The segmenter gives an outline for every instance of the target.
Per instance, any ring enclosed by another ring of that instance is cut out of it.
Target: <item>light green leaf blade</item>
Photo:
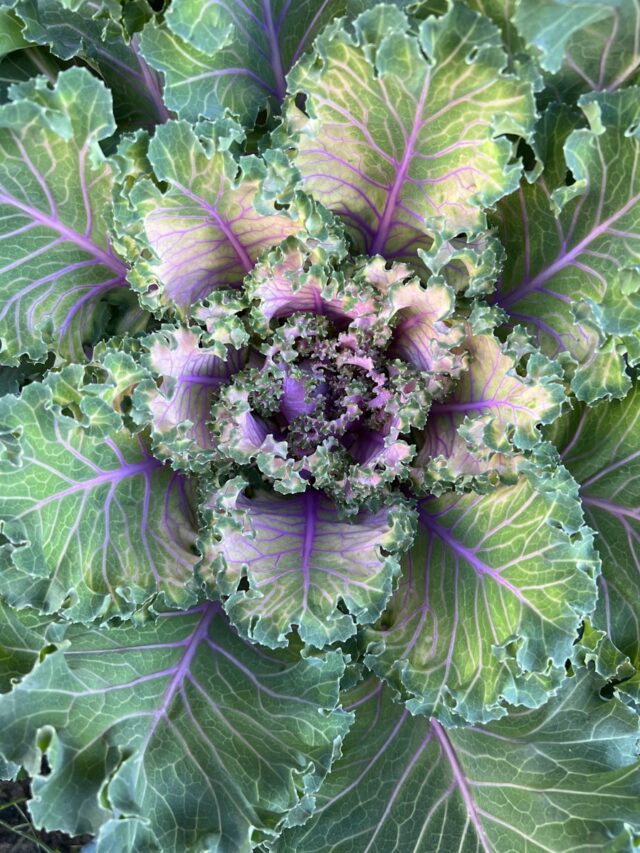
[[[318,648],[347,639],[356,633],[357,624],[368,624],[378,618],[390,597],[400,568],[398,556],[410,545],[414,528],[413,512],[403,501],[389,497],[385,507],[375,512],[363,511],[351,521],[341,519],[336,507],[319,492],[309,489],[302,495],[283,496],[258,489],[252,497],[239,494],[229,517],[214,514],[212,522],[219,541],[210,554],[220,568],[216,580],[218,589],[227,597],[225,608],[233,622],[249,640],[274,648],[288,644],[287,636],[296,624],[301,639],[310,646]],[[249,591],[237,591],[244,577]]]
[[[148,62],[165,76],[167,105],[181,117],[193,121],[201,117],[216,118],[227,109],[248,127],[252,126],[259,111],[267,106],[277,111],[286,91],[286,75],[294,63],[310,48],[315,37],[327,23],[345,12],[346,0],[229,0],[225,3],[211,3],[204,0],[182,0],[170,6],[162,25],[152,21],[144,28],[141,43],[143,53]]]
[[[217,288],[238,286],[263,252],[303,227],[306,215],[314,208],[289,208],[278,210],[263,198],[263,182],[277,183],[276,169],[282,166],[289,175],[289,167],[278,158],[278,166],[271,169],[255,157],[243,157],[238,161],[228,148],[244,134],[238,125],[230,121],[193,127],[184,121],[175,121],[158,127],[148,146],[148,162],[128,145],[121,152],[120,185],[123,201],[117,208],[117,228],[122,254],[137,258],[129,280],[140,293],[143,304],[155,311],[170,310],[188,317],[194,304]],[[161,191],[158,181],[166,182],[167,190]],[[153,179],[146,173],[144,169],[152,170]],[[139,144],[144,146],[144,138],[139,136]]]
[[[3,220],[0,235],[0,323],[1,361],[15,365],[21,353],[40,361],[51,348],[66,358],[84,360],[83,345],[97,339],[108,318],[106,300],[123,292],[126,303],[126,265],[111,253],[107,232],[112,173],[97,143],[114,130],[109,92],[85,69],[73,68],[61,73],[53,91],[42,77],[16,88],[14,102],[0,106],[0,214]]]
[[[189,483],[151,456],[141,436],[134,436],[116,425],[121,418],[101,400],[75,388],[83,412],[97,420],[92,430],[58,411],[49,384],[33,384],[24,389],[19,400],[11,395],[0,400],[0,467],[3,485],[0,501],[1,531],[11,545],[2,551],[2,591],[13,604],[22,607],[28,604],[50,614],[64,608],[66,617],[81,621],[129,615],[135,607],[160,593],[171,603],[187,605],[194,600],[189,582],[197,559],[195,519]],[[112,417],[105,420],[108,436],[96,427],[107,410]]]
[[[279,853],[385,853],[390,850],[502,853],[545,851],[631,851],[639,825],[637,803],[640,796],[640,769],[637,758],[638,718],[618,700],[604,701],[598,693],[603,681],[584,670],[564,684],[560,694],[536,711],[512,711],[508,717],[485,727],[444,729],[438,722],[411,716],[371,679],[345,694],[345,706],[355,709],[356,721],[344,744],[343,753],[319,793],[316,812],[304,826],[286,830],[274,849]]]
[[[523,322],[536,334],[539,342],[549,356],[568,351],[577,363],[571,386],[578,397],[591,403],[603,398],[622,397],[630,388],[623,357],[626,349],[635,362],[640,324],[640,274],[637,263],[640,246],[640,172],[637,168],[640,146],[637,124],[640,113],[640,102],[636,88],[612,94],[586,95],[580,103],[592,127],[567,133],[575,121],[567,111],[552,107],[539,127],[536,141],[548,170],[531,186],[523,186],[518,192],[498,205],[498,226],[508,256],[496,299],[516,323]],[[567,187],[564,178],[568,166],[576,182]],[[564,164],[558,143],[565,137]]]
[[[398,688],[412,712],[431,714],[445,722],[484,722],[504,716],[506,703],[536,707],[543,704],[564,674],[564,661],[570,656],[581,618],[595,608],[597,563],[590,530],[584,528],[575,485],[563,469],[546,478],[522,477],[518,485],[498,487],[486,495],[452,494],[420,503],[417,540],[404,560],[402,581],[378,625],[363,632],[368,643],[367,666]]]
[[[602,575],[599,581],[600,594],[597,608],[592,620],[594,627],[606,631],[610,639],[636,668],[640,668],[640,580],[637,572],[640,561],[640,387],[635,387],[625,400],[612,402],[592,409],[581,407],[553,427],[552,435],[562,454],[563,460],[580,485],[580,493],[587,521],[597,533],[596,544],[602,559]],[[631,690],[640,698],[637,686]]]
[[[317,39],[313,53],[296,66],[289,77],[290,95],[280,142],[294,147],[294,163],[303,175],[303,187],[346,221],[359,249],[388,258],[414,259],[418,248],[429,249],[435,232],[446,239],[463,232],[470,238],[485,224],[482,210],[516,188],[521,170],[520,162],[511,162],[512,145],[502,134],[530,135],[535,111],[531,84],[501,72],[506,62],[498,31],[489,21],[458,4],[444,16],[423,22],[418,36],[411,33],[406,14],[390,6],[381,6],[361,15],[350,29],[337,21]],[[306,95],[304,114],[295,103],[298,94]]]
[[[257,844],[274,836],[286,820],[309,813],[313,793],[327,773],[351,718],[337,709],[339,680],[345,666],[340,653],[304,660],[288,653],[265,654],[237,637],[217,603],[212,602],[185,612],[167,613],[142,626],[68,629],[68,643],[49,655],[0,704],[0,748],[7,758],[23,763],[34,778],[30,810],[36,824],[73,832],[95,832],[112,817],[112,809],[132,821],[125,834],[135,850],[143,836],[150,849],[169,853],[204,849],[247,853]],[[41,750],[46,750],[52,773],[40,775]]]

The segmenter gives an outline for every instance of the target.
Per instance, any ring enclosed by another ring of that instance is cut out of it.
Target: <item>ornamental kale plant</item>
[[[34,826],[93,837],[93,853],[265,853],[633,851],[640,840],[640,770],[637,762],[640,644],[640,307],[640,11],[637,0],[425,0],[378,3],[367,0],[6,0],[0,3],[0,360],[0,769],[5,779],[31,776]]]

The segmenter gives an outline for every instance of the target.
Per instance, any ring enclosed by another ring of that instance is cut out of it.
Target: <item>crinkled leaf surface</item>
[[[139,604],[160,591],[171,603],[186,604],[194,599],[187,586],[196,560],[194,518],[188,482],[150,455],[141,436],[133,436],[123,429],[113,428],[109,435],[94,431],[57,411],[48,385],[33,384],[24,389],[19,400],[11,396],[0,401],[0,464],[3,486],[0,501],[1,530],[13,547],[4,547],[2,587],[9,600],[22,607],[27,603],[48,613],[64,608],[68,618],[84,621],[131,612]],[[87,412],[93,400],[87,397],[83,400]]]
[[[516,358],[505,353],[496,337],[488,334],[468,336],[465,345],[470,357],[468,369],[462,373],[453,393],[443,402],[434,402],[430,409],[421,449],[414,463],[416,481],[455,481],[492,479],[497,474],[504,478],[513,478],[522,459],[520,451],[534,447],[542,439],[537,425],[552,422],[560,415],[565,396],[556,368],[539,357],[529,360],[528,375],[522,376],[516,372]]]
[[[202,335],[196,328],[180,327],[168,327],[144,339],[145,354],[143,360],[154,378],[140,383],[135,391],[134,402],[137,409],[136,419],[151,426],[154,453],[160,458],[169,458],[174,466],[197,469],[210,463],[215,445],[209,424],[211,405],[217,390],[228,381],[235,372],[242,369],[247,353],[229,348],[226,359],[221,358],[215,349],[202,343]]]
[[[170,6],[163,24],[149,23],[142,32],[142,50],[148,62],[165,75],[167,104],[183,118],[196,120],[200,117],[215,118],[228,109],[248,126],[252,126],[259,111],[267,105],[277,109],[286,92],[286,73],[310,47],[315,37],[328,22],[345,12],[346,0],[227,0],[223,2],[207,2],[203,0],[181,0]]]
[[[392,592],[399,570],[398,554],[410,544],[414,519],[411,510],[403,503],[389,499],[387,507],[374,512],[362,512],[352,521],[341,520],[336,507],[319,492],[309,489],[302,495],[281,496],[258,490],[252,498],[239,495],[232,524],[220,522],[220,543],[216,550],[220,554],[222,567],[217,580],[222,593],[230,595],[224,606],[237,628],[251,640],[272,647],[287,645],[286,635],[297,625],[301,640],[320,649],[330,643],[345,640],[355,634],[357,624],[371,623],[380,615]],[[249,592],[236,591],[243,576],[248,579]]]
[[[344,666],[339,652],[302,661],[287,653],[266,654],[236,637],[218,603],[212,602],[185,612],[161,614],[156,621],[138,627],[70,628],[60,649],[46,656],[12,693],[0,700],[0,748],[6,757],[24,764],[35,777],[30,811],[36,823],[59,827],[68,832],[95,831],[111,817],[111,808],[129,819],[129,848],[162,852],[211,849],[248,852],[255,843],[273,835],[292,809],[308,812],[310,796],[330,767],[336,747],[349,727],[350,715],[336,710],[339,682]],[[40,754],[45,749],[53,772],[40,777]]]
[[[611,640],[636,666],[640,666],[640,581],[638,570],[640,563],[640,389],[636,387],[625,400],[592,409],[580,408],[554,427],[556,442],[562,451],[563,460],[580,485],[580,493],[587,521],[597,532],[596,544],[602,559],[602,575],[599,580],[599,602],[592,621],[595,627],[606,631]]]
[[[53,91],[41,77],[15,90],[15,101],[0,107],[0,296],[0,336],[3,362],[15,364],[18,356],[24,352],[34,359],[42,359],[50,347],[68,358],[84,359],[83,345],[95,339],[104,326],[108,314],[104,297],[126,286],[126,265],[110,251],[107,232],[112,175],[97,142],[114,131],[110,93],[85,69],[73,68],[61,73]]]
[[[539,61],[542,67],[553,74],[546,81],[553,95],[559,100],[568,100],[581,92],[596,90],[612,91],[631,82],[636,82],[640,65],[640,9],[634,0],[539,0],[520,0],[516,5],[514,22],[523,40],[539,52]]]
[[[402,581],[381,621],[365,632],[368,645],[367,665],[400,689],[412,712],[432,714],[446,723],[462,719],[477,723],[505,715],[504,702],[535,707],[543,703],[564,673],[564,663],[571,651],[582,614],[590,613],[595,605],[597,558],[593,549],[591,531],[582,527],[573,481],[560,470],[552,480],[534,483],[523,477],[517,485],[500,487],[485,495],[453,494],[420,503],[417,540],[404,560]]]
[[[305,826],[285,831],[275,848],[279,853],[365,853],[385,853],[390,850],[439,851],[536,851],[633,850],[633,827],[638,828],[637,802],[640,795],[640,769],[637,759],[638,718],[619,701],[604,701],[598,693],[603,681],[584,670],[565,683],[559,695],[538,711],[512,711],[509,717],[485,727],[444,729],[438,722],[412,716],[370,679],[345,695],[345,706],[355,709],[356,721],[344,744],[342,757],[318,794],[316,812]]]
[[[402,11],[383,5],[359,16],[351,30],[339,21],[327,28],[315,43],[314,51],[293,70],[289,79],[290,91],[306,95],[305,116],[291,98],[286,113],[286,128],[294,134],[295,164],[303,175],[305,189],[345,219],[359,247],[370,254],[382,253],[386,258],[413,258],[418,248],[429,248],[434,230],[445,236],[476,232],[483,223],[482,209],[516,188],[521,165],[511,162],[512,144],[500,135],[509,132],[527,136],[532,126],[534,107],[531,85],[501,72],[506,61],[495,26],[462,5],[456,5],[443,17],[424,21],[417,36],[409,32],[409,21]]]
[[[622,397],[631,387],[624,371],[623,354],[628,349],[634,361],[637,357],[637,333],[640,323],[638,252],[640,244],[640,173],[638,169],[640,142],[637,126],[640,111],[638,91],[634,88],[616,93],[585,96],[580,103],[592,127],[571,132],[564,146],[564,157],[576,183],[564,186],[565,166],[559,158],[559,143],[572,123],[565,110],[551,109],[539,129],[537,138],[550,172],[541,176],[533,186],[522,186],[518,193],[499,205],[499,228],[508,256],[496,301],[518,322],[524,322],[535,332],[542,347],[550,356],[568,350],[579,364],[571,385],[578,398],[592,402],[605,396]]]
[[[254,157],[242,157],[239,163],[228,149],[242,129],[231,121],[218,126],[200,125],[198,131],[182,120],[158,126],[148,145],[148,159],[156,179],[167,183],[165,191],[128,160],[125,148],[122,191],[127,193],[128,205],[120,206],[118,229],[124,243],[137,235],[137,249],[140,255],[131,275],[132,284],[141,292],[143,303],[155,310],[170,308],[182,315],[188,315],[194,303],[220,287],[237,287],[262,253],[300,228],[300,224],[286,212],[260,205],[261,186],[268,173],[264,163]],[[129,167],[138,179],[129,191]]]
[[[151,127],[166,120],[169,114],[162,97],[162,89],[157,75],[146,63],[139,51],[138,36],[126,40],[122,25],[109,12],[104,3],[100,4],[97,15],[96,4],[82,1],[70,8],[60,0],[18,0],[16,11],[24,23],[23,35],[30,42],[49,47],[53,55],[63,60],[80,57],[101,76],[113,95],[115,116],[120,129],[129,130],[139,127]]]

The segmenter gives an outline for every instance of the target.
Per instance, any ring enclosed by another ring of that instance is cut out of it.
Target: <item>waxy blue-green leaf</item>
[[[609,92],[638,81],[640,66],[640,8],[635,0],[519,0],[514,5],[513,21],[524,43],[532,49],[543,69],[549,72],[545,81],[554,99],[568,102],[581,93],[593,90]]]
[[[631,388],[624,361],[625,351],[631,363],[640,359],[640,272],[637,260],[640,249],[640,135],[638,128],[640,101],[637,88],[614,93],[583,96],[580,103],[591,127],[568,132],[577,122],[567,110],[550,108],[537,130],[536,145],[547,169],[531,186],[523,185],[518,192],[498,205],[497,225],[508,256],[495,299],[517,323],[525,323],[535,334],[544,351],[551,357],[567,350],[577,363],[571,385],[578,398],[591,403],[603,398],[622,397]],[[576,182],[565,185],[567,167]],[[563,158],[559,147],[566,137]]]
[[[581,407],[554,426],[552,435],[562,454],[563,460],[580,485],[580,494],[587,521],[597,533],[596,544],[602,560],[602,574],[599,580],[599,602],[592,620],[594,628],[606,631],[609,638],[636,668],[640,668],[640,389],[636,386],[624,401],[611,403],[592,409]],[[640,677],[622,689],[640,698]]]
[[[50,89],[42,76],[15,89],[13,102],[0,106],[0,325],[1,361],[14,365],[23,352],[35,360],[43,359],[49,348],[68,358],[84,359],[83,345],[95,339],[103,331],[108,315],[107,299],[123,291],[126,303],[126,265],[111,252],[107,232],[112,172],[97,143],[114,131],[110,92],[85,69],[73,68],[61,73],[55,88]]]
[[[522,478],[517,485],[499,487],[485,495],[453,494],[420,502],[416,542],[403,561],[403,578],[380,622],[364,631],[368,644],[367,665],[399,690],[412,712],[432,715],[444,722],[485,722],[506,715],[506,703],[536,707],[544,703],[563,677],[565,661],[570,655],[582,617],[595,609],[598,562],[589,528],[584,528],[575,484],[562,468],[551,476]]]
[[[98,617],[125,616],[158,593],[175,605],[187,605],[195,599],[188,585],[197,559],[195,521],[190,484],[151,455],[141,435],[133,436],[122,427],[120,418],[105,401],[71,385],[68,406],[77,394],[81,413],[94,425],[87,426],[60,412],[50,384],[33,384],[24,389],[20,398],[5,396],[0,402],[0,530],[9,543],[3,547],[1,589],[11,603],[20,607],[29,605],[51,614],[63,608],[68,618],[88,622]]]
[[[632,853],[640,822],[637,804],[640,797],[640,765],[637,758],[638,718],[618,700],[604,701],[599,694],[603,681],[584,669],[566,683],[544,708],[532,711],[511,709],[509,717],[484,727],[445,729],[440,723],[412,715],[391,700],[389,692],[370,678],[344,696],[345,707],[355,710],[356,721],[343,746],[342,756],[318,793],[316,810],[306,825],[285,831],[275,848],[276,853],[382,853],[411,849],[415,853],[503,853],[544,851],[569,853],[602,850]]]
[[[182,612],[160,614],[156,621],[140,626],[97,628],[71,627],[59,649],[47,655],[10,695],[0,698],[0,750],[7,759],[23,764],[34,777],[30,810],[36,824],[72,833],[97,832],[103,823],[108,837],[125,838],[128,850],[176,853],[205,850],[249,853],[253,846],[276,835],[286,821],[296,823],[312,811],[313,795],[329,768],[350,725],[350,715],[337,709],[339,681],[345,666],[338,652],[305,660],[284,652],[266,654],[237,637],[216,601]],[[127,819],[126,831],[114,834],[113,812]],[[52,773],[40,776],[41,753],[46,752]]]
[[[484,226],[483,210],[516,188],[522,170],[519,161],[512,162],[513,146],[503,135],[509,133],[528,137],[536,114],[531,83],[502,72],[506,61],[496,26],[462,5],[454,5],[445,16],[424,21],[415,36],[403,11],[384,4],[362,14],[352,26],[336,20],[316,41],[313,52],[296,66],[288,79],[291,92],[279,141],[294,148],[294,163],[302,175],[304,188],[345,220],[359,248],[369,254],[414,260],[418,248],[429,249],[434,233],[446,238],[464,232],[470,237]],[[299,94],[305,95],[304,113],[299,107]]]
[[[195,120],[201,117],[216,118],[227,109],[248,126],[252,126],[259,111],[268,105],[277,111],[286,93],[286,73],[311,46],[315,37],[328,22],[346,12],[346,0],[228,0],[224,3],[201,0],[181,0],[170,5],[163,23],[151,22],[144,29],[141,41],[143,55],[152,67],[163,73],[166,81],[165,95],[168,106],[184,119]]]
[[[260,490],[250,497],[240,494],[229,516],[212,517],[218,539],[210,555],[220,567],[216,578],[218,590],[228,596],[224,606],[233,622],[247,638],[272,648],[288,645],[287,636],[295,625],[305,644],[318,648],[347,639],[355,634],[358,624],[369,624],[379,617],[391,595],[399,572],[399,555],[410,545],[415,524],[412,511],[405,502],[389,497],[384,507],[375,512],[362,511],[352,520],[341,519],[336,506],[319,492],[309,489],[302,495],[283,496]],[[243,577],[248,581],[248,591],[238,590]]]
[[[52,55],[64,61],[80,58],[101,77],[112,93],[115,117],[120,130],[130,130],[140,127],[152,127],[167,120],[169,113],[164,103],[159,75],[147,65],[139,50],[139,35],[135,34],[130,39],[124,28],[127,22],[119,20],[121,10],[118,3],[109,8],[103,3],[80,2],[69,5],[62,0],[17,0],[16,13],[23,22],[22,36],[32,44],[48,47]]]

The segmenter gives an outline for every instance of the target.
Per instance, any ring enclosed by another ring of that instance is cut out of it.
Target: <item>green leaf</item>
[[[639,824],[637,804],[640,793],[640,769],[637,759],[638,718],[619,701],[604,701],[598,693],[603,681],[584,670],[565,684],[560,693],[542,709],[517,711],[486,727],[444,729],[438,722],[411,716],[370,678],[345,695],[345,706],[355,709],[356,721],[344,744],[341,757],[318,794],[316,811],[304,826],[287,830],[275,847],[276,853],[365,853],[383,853],[392,850],[510,853],[514,851],[632,851]]]
[[[294,68],[289,78],[290,93],[280,142],[294,147],[294,163],[302,174],[304,188],[345,220],[359,249],[371,254],[415,260],[417,249],[429,249],[435,231],[442,239],[464,232],[469,237],[479,232],[485,223],[482,210],[516,188],[521,171],[520,162],[511,162],[513,147],[503,134],[529,135],[535,114],[532,86],[502,71],[506,61],[497,29],[488,21],[461,5],[454,5],[444,17],[425,20],[415,36],[404,13],[391,6],[380,6],[361,15],[350,29],[340,20],[329,26],[317,40],[312,53]],[[304,113],[296,106],[302,93],[306,98]]]
[[[169,853],[203,849],[248,852],[257,844],[275,836],[286,820],[306,817],[313,804],[313,795],[329,768],[350,723],[350,715],[336,709],[343,661],[340,653],[304,660],[285,652],[266,654],[242,640],[230,629],[219,604],[212,602],[185,612],[161,614],[147,625],[104,628],[71,627],[61,648],[47,655],[11,693],[0,700],[0,749],[8,759],[22,763],[34,778],[30,811],[36,824],[72,833],[97,831],[104,823],[107,837],[128,839],[126,850],[141,849]],[[40,775],[41,753],[46,752],[51,774]],[[114,811],[128,823],[119,833],[112,819]]]
[[[18,0],[17,11],[24,23],[23,36],[33,43],[48,46],[53,55],[63,60],[82,59],[103,79],[113,96],[115,116],[120,130],[129,130],[139,127],[152,127],[167,120],[169,113],[164,103],[159,77],[146,63],[140,52],[137,34],[129,40],[117,13],[121,11],[118,3],[110,10],[105,3],[101,3],[96,14],[96,4],[83,1],[69,4],[60,0]]]
[[[640,560],[640,389],[636,387],[623,402],[614,402],[592,409],[581,407],[554,426],[552,435],[562,452],[563,460],[580,485],[581,498],[587,521],[597,532],[596,544],[602,559],[602,575],[599,581],[600,592],[598,606],[592,620],[595,628],[604,630],[620,651],[629,658],[635,667],[640,669],[640,579],[638,575]],[[640,692],[636,685],[632,691],[640,698]]]
[[[390,597],[400,569],[398,556],[410,545],[415,525],[413,513],[404,501],[388,497],[385,507],[375,512],[362,511],[354,520],[342,520],[335,506],[319,492],[308,488],[303,495],[283,496],[259,490],[251,497],[240,493],[231,508],[230,516],[213,514],[214,529],[220,541],[213,546],[211,556],[220,567],[216,580],[219,590],[227,597],[225,608],[233,622],[246,638],[272,648],[288,645],[287,636],[296,625],[302,641],[316,649],[355,635],[357,624],[369,624],[379,617]],[[238,589],[244,577],[249,590]]]
[[[536,335],[541,346],[550,357],[567,350],[578,364],[571,384],[577,397],[591,403],[603,398],[622,397],[630,388],[623,357],[627,349],[631,363],[636,362],[640,321],[640,274],[637,263],[640,244],[640,174],[635,166],[640,146],[638,90],[631,89],[612,94],[592,94],[580,100],[591,127],[567,133],[577,122],[567,110],[551,107],[538,128],[535,142],[546,165],[545,171],[532,186],[525,186],[498,206],[498,222],[507,257],[496,300],[516,322],[524,322]],[[567,166],[576,183],[564,184]],[[563,159],[559,146],[565,137]]]
[[[148,163],[140,148],[146,144],[142,136],[124,146],[120,156],[120,189],[123,200],[116,208],[117,227],[123,255],[138,256],[129,280],[140,293],[143,304],[155,311],[170,309],[182,316],[189,315],[194,304],[218,288],[238,286],[261,254],[286,237],[300,230],[316,208],[308,201],[294,201],[283,210],[276,209],[274,201],[265,199],[269,190],[289,182],[289,168],[277,151],[268,165],[254,157],[236,158],[228,149],[244,135],[240,126],[230,121],[193,127],[183,120],[159,126],[148,145]],[[167,188],[162,190],[156,182],[166,182]],[[145,170],[152,170],[153,180]]]
[[[126,266],[112,254],[106,234],[112,173],[97,143],[114,131],[110,93],[85,69],[73,68],[61,73],[53,90],[42,77],[14,89],[14,102],[0,106],[0,296],[2,300],[0,319],[1,361],[15,365],[22,353],[41,361],[49,348],[66,358],[84,359],[83,344],[92,342],[104,328],[108,317],[106,299],[126,287]]]
[[[640,45],[638,39],[640,28],[640,9],[634,0],[518,0],[513,20],[523,40],[538,53],[541,66],[552,74],[547,77],[548,88],[556,99],[569,101],[582,92],[593,90],[610,92],[637,80],[640,66]]]
[[[592,532],[584,527],[575,484],[562,468],[552,476],[522,478],[516,486],[502,486],[485,495],[453,494],[420,502],[417,540],[403,563],[403,579],[380,623],[364,632],[368,644],[367,665],[398,688],[413,713],[431,714],[444,722],[485,722],[506,715],[505,703],[535,707],[543,704],[563,676],[581,618],[595,607],[598,560],[592,545]]]
[[[19,400],[11,396],[1,399],[0,405],[0,465],[3,487],[0,497],[1,531],[11,545],[2,551],[2,590],[12,604],[22,607],[28,604],[50,614],[63,608],[68,618],[84,621],[116,615],[125,616],[160,592],[172,604],[187,605],[194,600],[189,583],[196,560],[194,518],[189,483],[150,455],[141,436],[134,436],[118,425],[120,418],[101,397],[90,395],[88,389],[68,388],[79,397],[81,412],[93,426],[86,426],[61,412],[56,402],[65,389],[51,377],[50,384],[33,384],[24,389]],[[65,407],[72,406],[70,396]]]
[[[143,31],[141,45],[146,60],[165,75],[167,104],[182,118],[196,120],[201,117],[217,118],[227,109],[248,127],[253,126],[259,111],[268,105],[277,111],[286,91],[286,75],[292,66],[310,47],[315,37],[325,25],[345,11],[346,0],[229,0],[225,3],[211,3],[204,0],[182,0],[170,6],[163,24],[149,23]]]

